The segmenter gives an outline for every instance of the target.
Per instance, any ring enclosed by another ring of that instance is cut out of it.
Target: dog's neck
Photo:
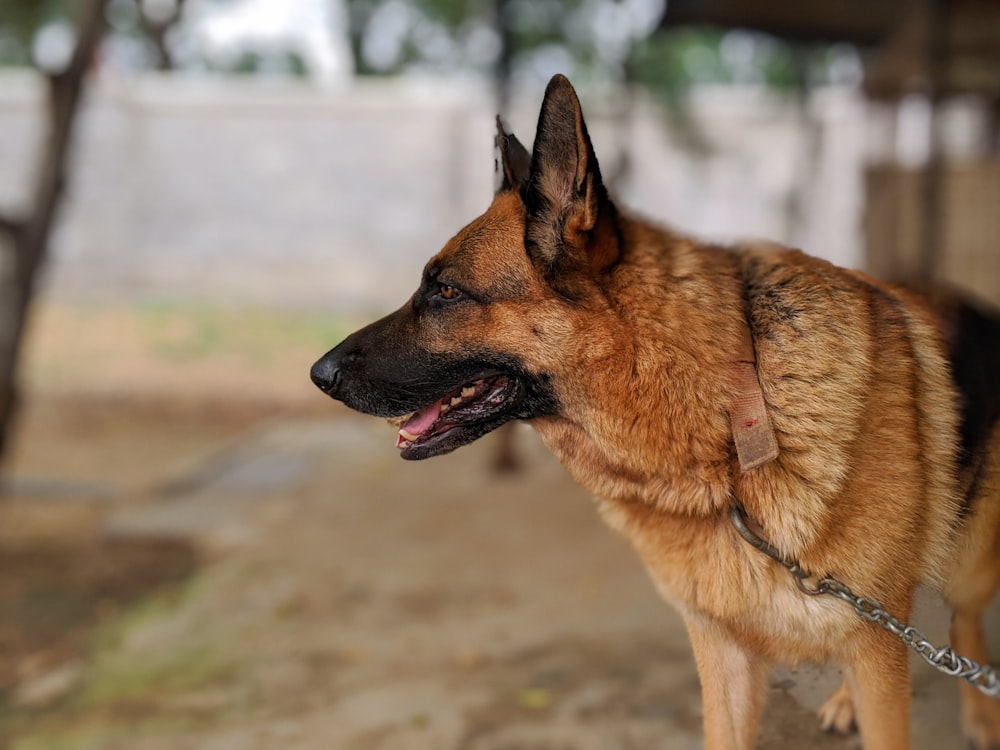
[[[616,357],[589,369],[586,382],[573,382],[570,387],[575,395],[571,407],[561,416],[533,420],[538,433],[577,481],[599,497],[616,502],[639,503],[670,513],[692,516],[714,515],[727,509],[735,457],[729,414],[737,390],[733,375],[745,332],[739,258],[735,252],[716,248],[696,248],[690,241],[632,221],[623,230],[644,236],[644,242],[625,243],[654,249],[613,271],[604,289],[612,311],[605,328],[592,334],[616,341]],[[629,403],[611,399],[612,394],[630,393]]]

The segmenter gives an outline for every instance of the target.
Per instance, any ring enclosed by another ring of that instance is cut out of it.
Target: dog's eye
[[[455,287],[445,284],[439,284],[438,296],[446,300],[454,300],[461,297],[461,292]]]

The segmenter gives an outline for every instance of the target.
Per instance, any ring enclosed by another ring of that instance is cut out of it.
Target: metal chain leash
[[[1000,673],[990,665],[981,665],[969,658],[957,655],[950,647],[935,647],[920,630],[902,622],[886,611],[880,603],[872,599],[854,594],[848,586],[831,576],[821,577],[813,587],[808,582],[813,576],[802,568],[797,561],[786,559],[772,546],[749,528],[745,511],[737,504],[730,509],[730,518],[739,535],[751,545],[785,567],[793,575],[800,590],[811,596],[829,595],[842,600],[853,606],[856,612],[862,619],[876,624],[896,636],[928,663],[946,674],[963,679],[991,698],[1000,699]]]

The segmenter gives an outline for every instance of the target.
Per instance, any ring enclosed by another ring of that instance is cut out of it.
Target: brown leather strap
[[[734,365],[734,380],[736,392],[730,412],[731,427],[741,468],[745,472],[758,467],[776,458],[779,450],[775,434],[769,419],[756,367],[756,360],[750,327],[744,322],[739,350]]]

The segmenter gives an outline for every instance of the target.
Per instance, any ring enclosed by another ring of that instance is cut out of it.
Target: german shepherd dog
[[[664,597],[680,611],[688,630],[702,685],[706,748],[752,748],[771,666],[778,663],[835,661],[845,671],[845,683],[820,709],[824,727],[844,731],[856,723],[866,749],[908,748],[910,687],[906,646],[835,598],[805,596],[785,569],[740,538],[728,515],[738,502],[762,538],[812,574],[830,574],[906,621],[918,583],[936,585],[953,608],[951,645],[980,663],[988,660],[980,616],[1000,584],[1000,318],[947,295],[917,294],[779,246],[726,247],[699,242],[630,215],[609,200],[575,91],[567,79],[556,75],[545,92],[532,153],[498,123],[501,185],[487,211],[462,229],[426,264],[418,290],[398,311],[356,332],[314,364],[311,378],[325,393],[356,410],[395,421],[401,457],[422,460],[454,450],[514,419],[528,420],[575,479],[596,496],[604,520],[629,538]],[[742,393],[749,342],[751,373],[778,448],[777,456],[751,469],[739,463],[731,418]],[[981,750],[1000,747],[1000,703],[963,685],[963,728],[970,743]]]

